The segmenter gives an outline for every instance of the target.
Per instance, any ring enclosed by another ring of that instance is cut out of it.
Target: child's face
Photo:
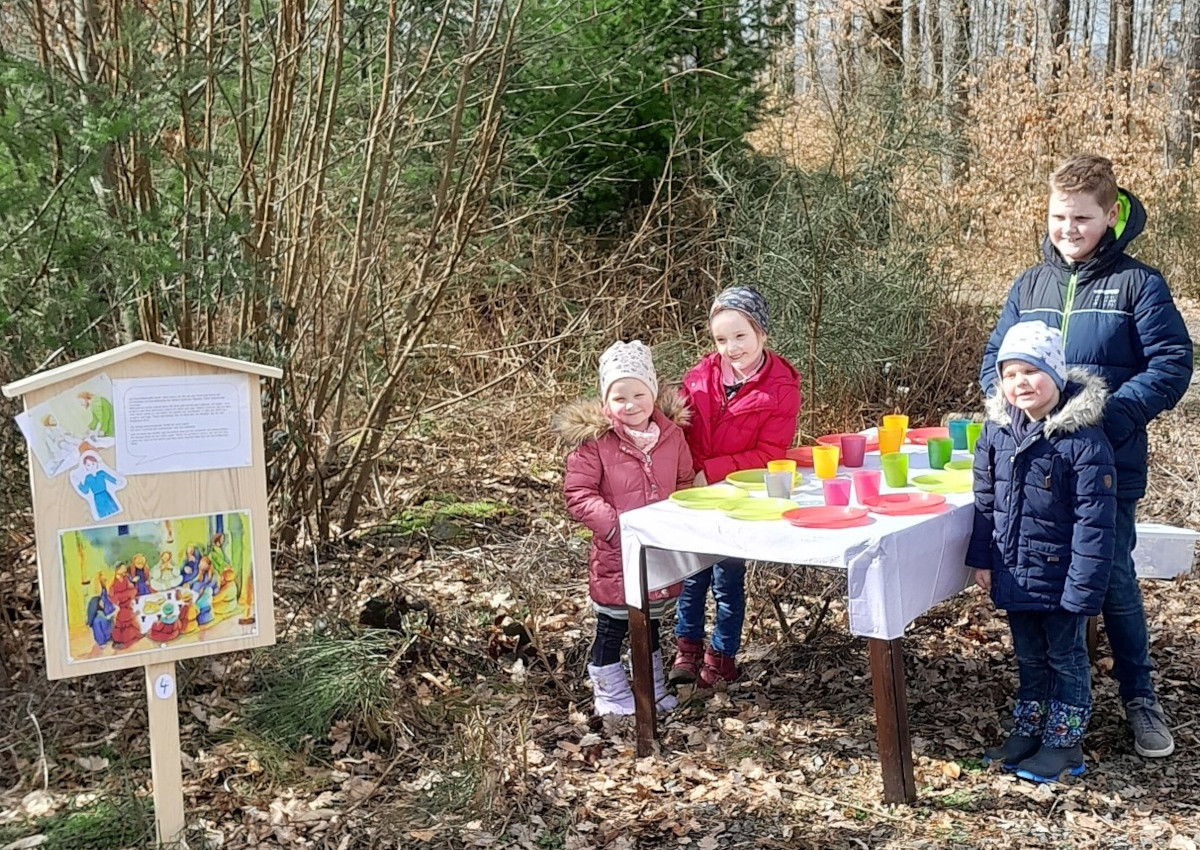
[[[649,387],[641,381],[633,378],[624,378],[613,383],[609,389],[606,403],[610,416],[632,430],[645,430],[649,423],[654,407],[654,399]]]
[[[1105,210],[1093,196],[1085,192],[1066,193],[1052,192],[1049,199],[1047,226],[1051,241],[1063,258],[1073,263],[1081,262],[1090,258],[1107,230],[1115,224],[1118,213],[1118,205],[1114,203],[1110,209]]]
[[[1016,360],[1004,361],[1001,372],[1001,384],[1006,400],[1019,410],[1025,411],[1030,418],[1040,420],[1056,406],[1059,398],[1059,391],[1051,377],[1047,373],[1028,363]]]
[[[710,320],[710,328],[718,353],[737,372],[747,374],[757,365],[764,348],[765,337],[744,313],[737,310],[727,309],[718,313]]]

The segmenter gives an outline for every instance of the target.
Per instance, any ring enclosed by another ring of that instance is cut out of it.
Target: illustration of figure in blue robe
[[[81,456],[81,465],[72,473],[71,480],[75,487],[88,501],[92,511],[93,517],[97,521],[118,513],[123,509],[114,494],[126,485],[126,478],[115,473],[102,463],[98,455],[89,450]]]
[[[185,557],[180,570],[180,577],[182,585],[189,585],[198,577],[200,569],[200,556],[197,546],[193,545],[187,546]]]
[[[110,600],[104,578],[102,574],[97,577],[100,588],[100,593],[88,600],[86,622],[91,627],[94,639],[98,646],[105,646],[111,640],[113,628],[113,620],[118,607]]]

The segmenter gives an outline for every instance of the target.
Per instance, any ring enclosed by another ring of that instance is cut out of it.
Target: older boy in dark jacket
[[[1135,196],[1117,186],[1110,160],[1092,154],[1068,158],[1051,176],[1046,235],[1043,244],[1044,262],[1025,271],[1015,282],[985,351],[980,378],[985,391],[993,385],[998,345],[1012,325],[1037,319],[1062,330],[1065,361],[1104,379],[1111,394],[1104,413],[1103,428],[1113,448],[1117,478],[1117,512],[1114,563],[1102,614],[1121,695],[1133,732],[1136,752],[1145,757],[1165,757],[1174,751],[1174,741],[1151,680],[1152,667],[1144,607],[1133,564],[1136,504],[1146,490],[1147,423],[1179,401],[1189,384],[1193,366],[1192,342],[1161,272],[1126,255],[1126,249],[1145,227],[1146,211]]]
[[[1086,619],[1102,610],[1113,556],[1116,492],[1112,449],[1100,426],[1107,394],[1102,380],[1082,370],[1066,371],[1059,331],[1037,321],[1016,324],[1006,335],[998,353],[999,390],[988,399],[988,421],[976,446],[974,464],[976,510],[966,563],[976,569],[976,583],[990,591],[995,607],[1007,610],[1020,677],[1012,732],[1003,745],[987,750],[984,761],[998,761],[1024,778],[1041,782],[1054,781],[1065,771],[1077,776],[1085,771],[1081,743],[1091,714],[1090,667],[1086,644]]]

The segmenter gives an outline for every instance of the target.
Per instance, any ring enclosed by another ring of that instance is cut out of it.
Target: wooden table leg
[[[629,627],[636,719],[637,755],[641,757],[651,755],[656,734],[656,721],[650,633],[651,624],[647,585],[646,562],[646,551],[643,547],[640,556],[639,570],[642,604],[640,608],[629,606]]]
[[[912,759],[902,652],[900,639],[887,640],[868,638],[870,663],[877,721],[877,739],[884,789],[884,801],[890,803],[913,803],[917,798]]]

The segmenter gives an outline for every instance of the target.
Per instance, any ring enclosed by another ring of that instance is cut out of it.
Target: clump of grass
[[[117,798],[98,799],[81,808],[60,812],[37,820],[25,831],[11,825],[0,830],[0,839],[6,843],[31,835],[44,835],[46,841],[39,846],[44,850],[118,850],[122,848],[141,848],[156,847],[153,803],[130,792]]]
[[[264,739],[292,749],[299,748],[306,740],[325,741],[334,723],[345,720],[377,740],[385,739],[384,725],[389,714],[389,678],[394,648],[392,635],[385,630],[368,629],[347,635],[311,634],[263,651],[257,693],[249,703],[247,717],[251,730]]]

